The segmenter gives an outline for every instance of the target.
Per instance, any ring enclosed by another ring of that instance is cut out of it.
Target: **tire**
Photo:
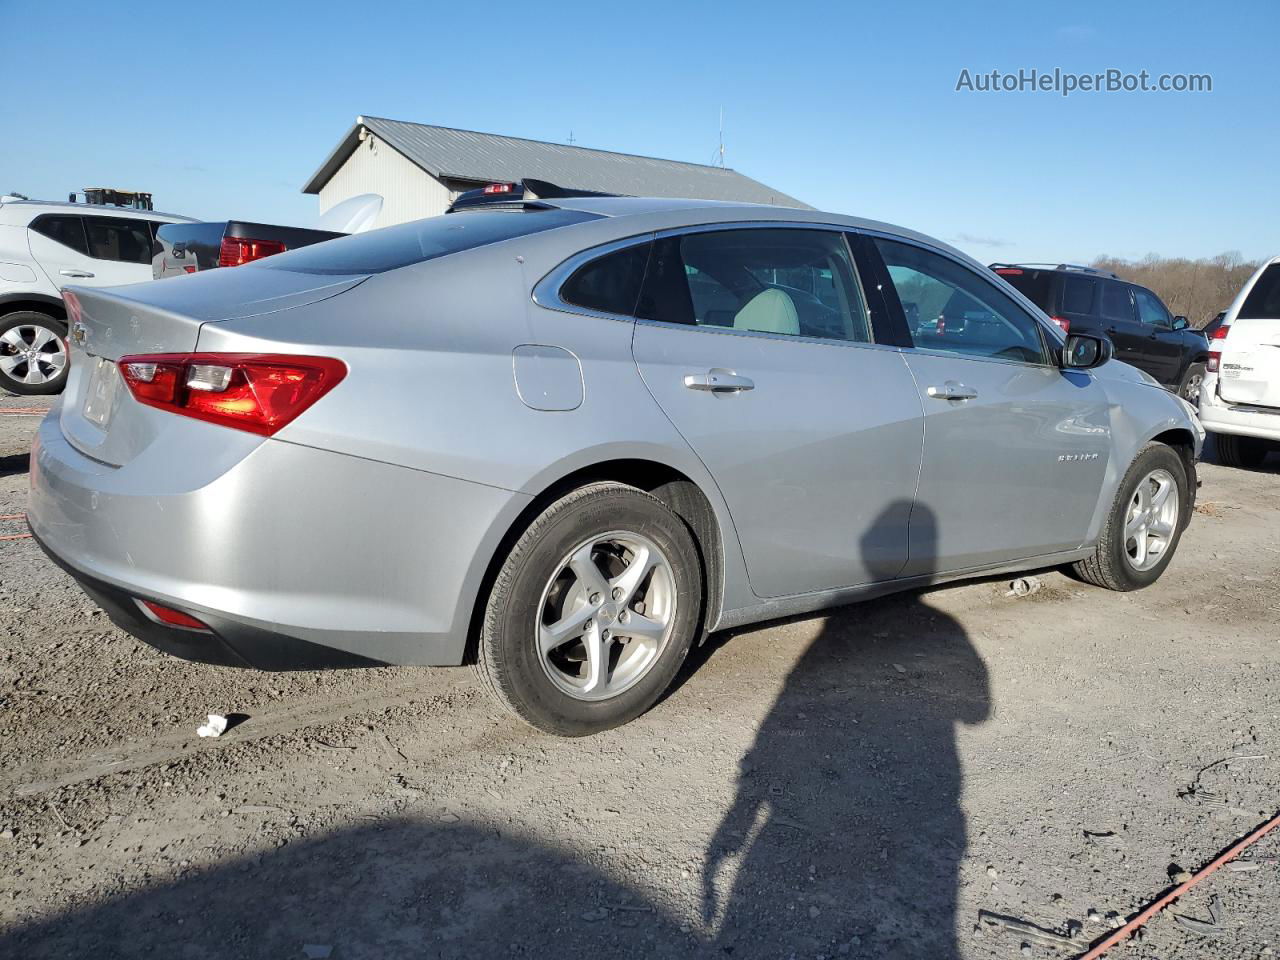
[[[0,316],[0,388],[19,395],[59,394],[66,384],[68,355],[65,340],[67,333],[65,323],[51,315],[34,311],[17,311]]]
[[[486,603],[480,634],[476,669],[483,684],[500,704],[533,727],[555,735],[573,737],[589,735],[624,724],[648,710],[668,688],[685,659],[700,626],[703,601],[703,576],[697,548],[689,528],[664,503],[639,489],[616,483],[594,483],[569,493],[546,508],[512,546],[496,577]],[[661,562],[632,585],[623,574],[642,570],[644,556]],[[650,636],[628,635],[628,630],[646,630]],[[589,649],[606,652],[592,660]],[[591,568],[605,579],[592,578]]]
[[[1219,464],[1233,468],[1256,469],[1261,466],[1272,448],[1268,441],[1230,434],[1217,434],[1213,435],[1216,458]]]
[[[1199,396],[1207,366],[1203,363],[1192,363],[1188,368],[1178,389],[1178,395],[1194,406],[1198,406]]]
[[[1171,560],[1188,521],[1190,493],[1185,462],[1176,450],[1162,443],[1152,442],[1147,444],[1134,460],[1121,483],[1092,556],[1073,565],[1074,572],[1082,579],[1096,586],[1123,592],[1144,588],[1158,580]],[[1140,487],[1146,487],[1148,508],[1153,502],[1152,489],[1166,477],[1173,483],[1162,503],[1173,502],[1171,520],[1169,508],[1163,506],[1159,519],[1140,527],[1142,540],[1141,560],[1134,556],[1139,552],[1136,537],[1126,536],[1126,524],[1133,522]],[[1166,525],[1170,528],[1163,544],[1159,545],[1159,529]]]

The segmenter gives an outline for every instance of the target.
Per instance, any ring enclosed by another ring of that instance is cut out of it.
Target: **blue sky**
[[[460,4],[350,2],[174,4],[0,0],[5,27],[0,188],[53,199],[90,184],[151,189],[163,209],[210,219],[234,217],[307,225],[317,218],[317,200],[299,189],[360,113],[557,141],[573,136],[580,145],[710,163],[723,106],[728,165],[819,207],[908,225],[954,243],[981,259],[1086,260],[1099,254],[1207,256],[1234,249],[1251,258],[1280,254],[1280,130],[1275,62],[1280,5],[1271,0],[1217,6],[1201,2],[1057,3],[706,3]],[[1212,74],[1213,93],[957,93],[959,71],[1055,69],[1082,73],[1106,70]]]

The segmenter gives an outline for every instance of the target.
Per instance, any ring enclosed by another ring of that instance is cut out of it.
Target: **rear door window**
[[[1266,268],[1255,283],[1239,312],[1238,319],[1280,319],[1280,264],[1272,264]]]
[[[1065,313],[1088,315],[1093,312],[1093,304],[1096,281],[1087,277],[1071,275],[1065,275],[1063,281],[1063,289],[1061,310]]]
[[[489,210],[448,214],[330,240],[256,261],[248,266],[255,269],[272,269],[305,273],[341,275],[380,273],[494,243],[600,218],[597,214],[565,209],[533,209],[529,210]]]
[[[152,239],[148,224],[146,220],[90,216],[84,218],[90,256],[96,259],[120,262],[146,264],[151,262]]]
[[[76,215],[43,215],[36,218],[30,225],[30,229],[83,255],[87,255],[88,251],[84,228],[80,217]]]
[[[1104,281],[1102,285],[1100,308],[1100,315],[1104,318],[1109,320],[1135,322],[1134,309],[1129,287],[1125,284],[1116,282]]]

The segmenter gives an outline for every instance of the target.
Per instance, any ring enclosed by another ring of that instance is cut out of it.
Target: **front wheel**
[[[61,392],[66,382],[68,354],[65,340],[66,330],[62,322],[46,314],[33,311],[16,311],[0,318],[0,388],[22,395],[55,394]]]
[[[1168,445],[1152,441],[1134,460],[1120,485],[1093,555],[1073,565],[1075,573],[1090,584],[1118,591],[1129,591],[1149,586],[1159,578],[1170,563],[1186,524],[1190,502],[1187,470],[1183,458]]]
[[[489,597],[479,640],[477,670],[484,685],[501,704],[535,728],[562,736],[583,736],[624,724],[652,706],[669,686],[686,657],[701,621],[703,581],[698,552],[688,526],[663,503],[641,490],[616,483],[595,483],[570,493],[543,511],[514,545],[497,575]]]

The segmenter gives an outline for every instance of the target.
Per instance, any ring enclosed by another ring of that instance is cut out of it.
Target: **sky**
[[[1233,250],[1252,260],[1280,254],[1280,134],[1276,48],[1280,2],[1250,0],[1224,5],[1179,2],[769,3],[487,3],[483,5],[268,0],[206,4],[0,0],[6,52],[0,63],[0,189],[52,200],[96,184],[152,191],[158,209],[208,219],[237,218],[307,226],[316,222],[319,200],[300,189],[360,114],[561,142],[700,163],[714,162],[723,109],[725,164],[821,209],[889,221],[947,240],[981,260],[1087,262],[1097,256],[1211,256]],[[960,76],[1056,69],[1071,73],[1209,74],[1212,92],[957,92]]]

